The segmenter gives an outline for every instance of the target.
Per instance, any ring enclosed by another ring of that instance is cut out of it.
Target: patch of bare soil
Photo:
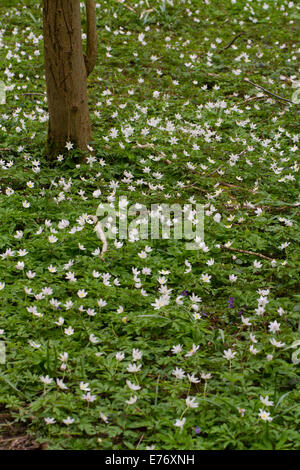
[[[35,442],[33,438],[29,436],[26,430],[26,425],[20,423],[16,423],[10,413],[9,413],[4,409],[0,408],[0,450],[42,450],[43,448],[39,443]]]

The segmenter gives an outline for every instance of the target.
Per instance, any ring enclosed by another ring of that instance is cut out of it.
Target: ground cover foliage
[[[26,432],[51,449],[299,449],[299,343],[300,339],[299,251],[299,178],[297,121],[300,109],[293,97],[297,89],[299,46],[296,41],[299,9],[292,1],[235,1],[161,0],[97,2],[97,26],[99,34],[99,61],[88,82],[95,151],[84,163],[70,143],[50,166],[46,158],[47,111],[43,63],[42,16],[40,1],[1,1],[0,53],[1,67],[0,77],[6,86],[6,104],[0,105],[1,221],[0,233],[1,277],[0,339],[6,347],[6,361],[0,365],[0,402],[16,423],[26,424]],[[98,203],[117,203],[120,196],[126,196],[130,204],[204,204],[205,239],[197,251],[186,250],[185,240],[161,239],[109,241],[107,252],[101,257],[102,243],[94,233]],[[277,96],[272,95],[247,82],[246,78]]]

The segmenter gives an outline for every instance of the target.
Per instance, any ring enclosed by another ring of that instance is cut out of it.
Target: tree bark
[[[96,11],[95,4],[94,0],[85,0],[86,6],[87,30],[87,42],[85,60],[87,75],[89,75],[93,70],[96,64],[97,60],[97,41],[96,18]]]
[[[87,68],[82,47],[80,0],[43,0],[44,53],[49,116],[48,143],[48,159],[55,159],[58,154],[65,151],[66,143],[70,141],[79,149],[86,150],[91,138],[91,129],[88,104],[87,79],[87,72],[91,71],[96,61],[95,55],[96,21],[90,20],[90,29],[88,35],[94,46],[87,47],[87,56],[93,59],[85,59],[89,64]],[[93,2],[88,1],[89,5],[90,18],[94,18],[91,12]]]

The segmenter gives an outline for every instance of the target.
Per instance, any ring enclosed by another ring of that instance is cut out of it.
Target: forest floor
[[[6,99],[0,109],[0,449],[228,449],[300,449],[300,399],[299,188],[299,146],[298,125],[300,97],[298,32],[299,8],[293,1],[241,0],[208,1],[192,0],[97,1],[97,26],[99,34],[99,55],[97,67],[88,80],[94,152],[83,165],[80,154],[67,143],[65,152],[49,165],[45,149],[48,121],[43,62],[42,16],[40,2],[9,0],[0,3],[0,79],[5,83]],[[174,205],[194,222],[198,221],[197,204],[203,206],[204,236],[191,250],[186,239],[176,239],[170,226],[175,222],[166,205]],[[101,256],[103,245],[95,230],[98,218],[110,203],[111,218],[101,222],[104,229],[119,227],[124,207],[119,198],[127,198],[130,225],[128,238],[106,236],[108,248]],[[160,239],[142,239],[142,228],[146,226],[150,222],[163,221]]]

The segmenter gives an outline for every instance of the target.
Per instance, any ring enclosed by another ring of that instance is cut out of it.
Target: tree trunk
[[[97,58],[97,41],[96,18],[96,11],[95,4],[94,0],[85,0],[86,7],[87,27],[87,40],[86,55],[84,56],[87,73],[88,76],[93,70],[96,64]]]
[[[70,141],[79,149],[86,150],[91,138],[91,129],[88,104],[87,75],[92,69],[96,62],[97,49],[95,16],[91,14],[94,0],[87,0],[88,44],[86,58],[83,54],[82,45],[80,0],[43,0],[44,53],[49,116],[48,143],[48,159],[55,159],[58,154],[66,151],[66,143]]]

